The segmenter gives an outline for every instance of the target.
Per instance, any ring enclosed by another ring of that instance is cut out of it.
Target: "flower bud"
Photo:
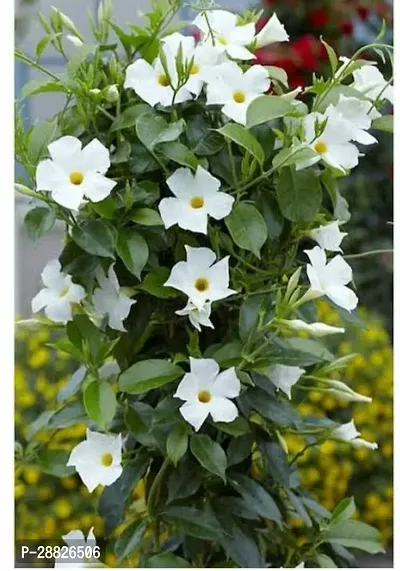
[[[79,47],[83,46],[83,42],[78,36],[72,35],[67,35],[66,37],[75,47]]]
[[[118,86],[114,84],[114,85],[109,86],[104,92],[105,98],[108,102],[112,103],[116,103],[119,99],[120,95],[119,93]]]

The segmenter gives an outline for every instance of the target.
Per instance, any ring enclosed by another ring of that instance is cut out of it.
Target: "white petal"
[[[85,196],[93,202],[99,202],[103,200],[110,195],[112,189],[116,186],[117,182],[110,179],[106,177],[101,174],[95,172],[91,172],[86,175],[82,185],[80,185]]]
[[[278,364],[269,367],[267,374],[272,383],[277,387],[275,388],[282,390],[291,399],[291,387],[298,382],[300,378],[306,371],[302,368],[291,366],[287,366]]]
[[[209,413],[209,405],[204,404],[200,403],[196,404],[187,402],[179,409],[181,414],[186,421],[194,427],[195,431],[199,430],[206,419]]]
[[[64,279],[64,275],[61,271],[61,265],[58,259],[55,259],[48,262],[43,270],[41,274],[41,278],[44,285],[52,289],[58,288],[62,284]]]
[[[328,152],[321,156],[326,163],[334,168],[341,169],[351,169],[358,165],[358,161],[360,154],[357,148],[354,144],[350,143],[344,143],[340,144],[330,144],[328,148]]]
[[[256,48],[264,47],[273,43],[278,42],[282,42],[289,41],[289,37],[283,25],[279,20],[276,14],[274,13],[267,23],[256,36]]]
[[[82,481],[85,485],[91,494],[102,482],[100,480],[102,474],[101,465],[96,469],[92,464],[79,464],[75,467]]]
[[[86,293],[83,287],[77,284],[72,283],[70,287],[66,296],[68,302],[73,303],[80,303],[85,297]]]
[[[74,447],[71,453],[67,462],[67,466],[76,466],[77,463],[82,462],[86,457],[87,459],[87,453],[90,448],[88,445],[87,441],[82,441]]]
[[[239,396],[241,386],[234,367],[231,367],[218,375],[213,386],[213,394],[219,397],[230,398],[234,398]]]
[[[323,249],[317,246],[316,246],[311,250],[304,250],[304,252],[308,257],[312,265],[317,272],[322,272],[325,270],[326,262],[326,255]]]
[[[250,60],[255,58],[255,55],[246,48],[243,46],[231,43],[233,44],[227,44],[226,50],[230,57],[234,59],[243,60]]]
[[[253,65],[244,75],[244,79],[247,85],[248,90],[254,93],[261,94],[265,92],[270,88],[271,82],[269,78],[269,73],[263,66],[259,65]]]
[[[194,248],[189,246],[185,246],[187,254],[187,262],[196,269],[200,272],[207,270],[216,260],[216,255],[213,251],[208,248]]]
[[[158,206],[161,218],[162,218],[165,228],[168,229],[179,222],[180,219],[182,219],[181,202],[178,198],[165,198],[161,200]]]
[[[45,314],[47,318],[57,323],[64,323],[68,321],[72,320],[72,311],[70,303],[65,298],[61,298],[56,301],[48,305],[45,309]]]
[[[107,172],[110,167],[110,154],[108,149],[95,137],[82,151],[81,156],[86,172],[95,171],[103,175]]]
[[[164,284],[165,287],[172,287],[183,292],[188,294],[188,293],[193,287],[194,278],[193,274],[188,266],[188,262],[178,262],[172,269],[170,275],[168,279]]]
[[[316,241],[321,248],[331,251],[342,251],[340,247],[342,240],[348,234],[340,232],[339,225],[338,221],[334,221],[330,223],[319,227],[315,229],[310,232],[310,236]]]
[[[212,417],[215,422],[224,422],[228,423],[234,421],[238,416],[238,410],[236,406],[233,402],[228,399],[221,397],[213,397],[209,404],[209,410]]]
[[[316,337],[320,337],[332,334],[337,334],[346,332],[344,328],[336,327],[331,326],[323,323],[316,322],[308,324],[301,320],[284,320],[284,324],[290,328],[297,331],[305,331],[315,336]]]
[[[66,180],[65,184],[56,188],[52,189],[52,196],[53,200],[62,206],[66,208],[74,210],[78,210],[82,202],[83,198],[83,194],[82,185],[75,185]]]
[[[108,486],[112,484],[121,476],[123,470],[121,465],[117,466],[113,465],[111,466],[103,469],[101,474],[100,477],[100,483],[105,486]]]
[[[54,295],[52,291],[46,288],[40,291],[31,301],[31,308],[33,313],[37,313],[46,306],[54,301]]]
[[[217,362],[213,359],[198,359],[191,357],[189,359],[190,363],[191,373],[195,375],[199,381],[206,381],[210,384],[213,384],[219,372],[219,366]]]
[[[58,165],[51,160],[47,159],[48,160],[41,161],[38,166],[36,172],[36,185],[38,191],[51,191],[54,189],[64,185],[68,180],[65,171]]]
[[[82,144],[78,138],[71,136],[64,136],[50,144],[48,148],[50,155],[54,162],[62,164],[65,164],[66,160],[74,156],[78,156],[82,148]]]
[[[330,260],[326,267],[326,276],[329,281],[329,285],[335,286],[336,285],[345,285],[352,280],[352,269],[350,265],[346,262],[342,256],[337,255],[331,260]]]
[[[351,420],[350,422],[343,424],[336,428],[331,432],[331,437],[340,439],[346,441],[350,441],[359,436],[360,434],[355,426],[354,420]]]
[[[214,194],[220,189],[221,183],[219,179],[215,177],[209,172],[199,165],[197,168],[196,173],[194,179],[194,188],[193,193],[201,192],[205,195]]]
[[[351,311],[357,307],[358,303],[358,298],[356,294],[349,288],[345,286],[332,286],[326,289],[326,295],[335,303],[339,306],[347,310],[347,311]]]
[[[252,43],[254,39],[255,35],[255,31],[256,31],[254,23],[248,23],[248,24],[236,26],[229,35],[229,44],[239,45],[242,46],[246,46]],[[255,57],[250,53],[252,57]]]
[[[193,402],[198,402],[197,394],[198,396],[198,380],[196,376],[191,373],[186,373],[179,385],[173,397],[186,401]]]
[[[182,199],[186,199],[193,196],[192,189],[194,182],[194,176],[192,172],[189,168],[178,168],[166,181],[168,186],[175,196]]]
[[[72,530],[67,534],[62,536],[63,541],[68,545],[72,546],[78,544],[78,542],[82,544],[82,545],[86,545],[86,542],[85,537],[82,531],[80,530]]]
[[[360,438],[357,438],[353,440],[352,439],[351,443],[354,448],[360,448],[362,447],[367,448],[371,450],[375,450],[378,449],[378,444],[375,442],[373,443]]]
[[[247,124],[247,110],[250,103],[244,102],[242,103],[229,103],[223,106],[222,111],[225,115],[234,121],[244,126]]]
[[[216,220],[220,220],[226,217],[231,211],[235,200],[234,197],[222,192],[219,192],[212,195],[207,196],[205,202],[205,207],[209,215]]]

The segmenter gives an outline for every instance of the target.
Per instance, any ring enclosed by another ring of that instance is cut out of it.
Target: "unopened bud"
[[[114,85],[109,86],[104,92],[105,98],[108,102],[112,103],[116,103],[119,99],[120,95],[119,93],[118,86],[114,84]]]
[[[66,37],[75,47],[79,47],[83,46],[83,42],[78,36],[72,35],[67,35]]]

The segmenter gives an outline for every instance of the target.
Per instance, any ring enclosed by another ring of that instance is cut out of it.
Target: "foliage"
[[[351,288],[352,269],[341,255],[327,259],[325,251],[338,251],[339,225],[347,208],[335,182],[358,164],[359,152],[354,141],[368,136],[372,116],[392,94],[392,84],[379,74],[378,91],[362,93],[355,72],[361,66],[367,74],[376,71],[354,59],[377,44],[366,46],[341,68],[330,47],[331,77],[315,77],[304,102],[287,93],[284,82],[266,68],[237,64],[229,58],[247,59],[267,34],[257,34],[248,13],[243,20],[202,7],[197,24],[204,33],[202,48],[216,58],[214,67],[199,74],[202,63],[192,38],[166,35],[181,3],[177,0],[156,1],[144,27],[131,26],[128,33],[112,23],[110,2],[105,0],[92,24],[94,43],[87,43],[68,17],[55,9],[49,21],[41,19],[47,35],[38,43],[35,61],[18,51],[17,58],[47,74],[45,80],[24,86],[24,98],[55,90],[65,94],[65,106],[52,120],[16,132],[16,155],[26,172],[15,188],[33,201],[25,222],[30,235],[39,240],[56,219],[66,223],[65,244],[58,260],[49,261],[42,274],[43,288],[32,301],[32,311],[47,316],[22,324],[28,327],[42,322],[61,334],[50,346],[73,357],[81,365],[59,390],[54,408],[43,408],[16,443],[17,470],[33,464],[59,478],[77,473],[90,491],[104,485],[97,507],[104,521],[104,533],[120,563],[139,556],[139,566],[258,567],[346,565],[354,559],[349,548],[374,553],[382,552],[380,533],[373,527],[354,519],[355,501],[345,497],[331,513],[318,504],[299,480],[297,466],[302,450],[290,455],[284,442],[287,435],[301,435],[312,449],[332,439],[347,441],[347,445],[375,449],[378,444],[361,439],[353,424],[298,413],[297,393],[320,391],[365,402],[366,398],[329,379],[347,363],[319,340],[301,338],[297,324],[318,336],[343,332],[316,321],[315,299],[326,295],[340,306],[347,327],[358,300]],[[39,61],[49,45],[64,55],[65,31],[75,46],[64,74],[48,73]],[[84,423],[88,436],[70,452],[52,448],[59,431]],[[364,131],[339,112],[339,96],[349,92],[364,121]],[[289,524],[295,512],[307,525],[306,541],[299,546],[296,529]],[[131,493],[143,480],[145,508],[139,511]],[[304,238],[316,240],[319,245],[307,251],[309,285],[305,280]],[[275,40],[286,41],[286,31],[277,22]],[[218,34],[212,26],[225,26],[228,18],[234,28]],[[354,87],[341,84],[354,73]],[[392,46],[378,44],[390,55]],[[276,95],[264,95],[273,85]]]

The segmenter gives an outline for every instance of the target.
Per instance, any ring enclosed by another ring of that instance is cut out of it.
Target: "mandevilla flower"
[[[110,167],[110,154],[108,150],[98,139],[94,139],[83,149],[80,140],[71,136],[65,136],[52,143],[48,147],[51,159],[47,159],[39,163],[36,173],[37,191],[43,191],[50,192],[53,200],[62,206],[70,209],[77,210],[85,197],[94,202],[102,201],[108,196],[117,183],[104,176]]]
[[[254,41],[255,35],[255,24],[251,23],[244,25],[238,25],[238,17],[230,12],[222,10],[211,10],[204,14],[199,14],[194,20],[193,25],[197,26],[203,34],[203,41],[207,45],[213,45],[222,53],[226,52],[232,59],[243,60],[249,60],[254,58],[254,54],[245,47],[249,45]]]
[[[136,303],[136,300],[128,298],[125,294],[120,292],[120,286],[114,270],[114,263],[108,268],[108,278],[105,277],[103,270],[98,269],[96,273],[96,277],[100,287],[94,290],[93,301],[96,312],[102,316],[108,316],[109,320],[109,326],[113,329],[121,331],[125,331],[123,324],[123,320],[128,316],[132,305]]]
[[[300,367],[277,364],[269,367],[266,372],[267,375],[270,380],[275,386],[277,390],[279,389],[287,395],[290,400],[291,398],[291,387],[298,382],[300,378],[306,371]]]
[[[71,305],[75,303],[79,304],[84,299],[86,295],[84,288],[80,285],[73,283],[70,275],[66,274],[61,271],[61,263],[57,260],[52,260],[47,264],[42,272],[41,277],[43,283],[45,287],[33,298],[31,304],[33,313],[36,313],[43,309],[47,318],[57,323],[63,323],[72,320],[72,309]]]
[[[212,359],[197,359],[190,357],[190,373],[186,374],[180,383],[174,396],[186,402],[179,410],[186,421],[198,431],[210,413],[215,422],[232,422],[238,415],[237,407],[230,400],[240,395],[240,382],[233,367],[220,373],[218,363]]]
[[[215,72],[215,77],[210,79],[207,89],[207,105],[223,105],[222,111],[226,116],[243,125],[246,125],[247,110],[251,102],[259,96],[269,90],[271,83],[268,72],[265,68],[259,65],[254,65],[245,72],[234,62],[228,62],[220,65]]]
[[[381,116],[373,107],[371,110],[371,103],[352,97],[347,97],[341,94],[338,102],[335,106],[330,105],[327,110],[327,114],[331,116],[338,113],[348,129],[350,139],[364,145],[370,145],[378,142],[376,138],[369,134],[367,130],[371,128],[372,120]]]
[[[359,438],[360,434],[355,426],[354,419],[349,422],[341,425],[334,429],[330,434],[330,438],[350,443],[353,447],[358,448],[364,447],[369,449],[374,450],[378,448],[378,444],[369,442],[363,439]]]
[[[207,248],[193,248],[189,246],[185,246],[187,254],[187,261],[178,262],[172,269],[169,279],[165,282],[164,286],[169,286],[184,292],[195,307],[200,310],[204,308],[206,302],[221,300],[237,292],[229,288],[229,264],[228,266],[229,255],[216,263],[216,256],[214,252]]]
[[[55,557],[55,568],[93,568],[98,560],[95,556],[94,549],[96,546],[96,540],[92,527],[89,531],[86,540],[82,530],[71,530],[68,534],[61,536],[64,542],[71,550],[71,555]],[[86,558],[88,551],[92,553],[92,557]],[[87,546],[90,550],[86,550]]]
[[[164,50],[168,68],[168,74],[163,66],[158,56],[151,65],[143,59],[139,59],[133,62],[126,70],[126,77],[124,87],[133,89],[143,100],[153,107],[159,104],[165,107],[171,106],[173,102],[177,104],[193,99],[190,92],[184,85],[178,89],[178,73],[176,67],[176,58],[169,48],[165,45]]]
[[[358,163],[359,152],[356,146],[350,142],[351,138],[346,124],[339,114],[324,115],[314,112],[306,116],[303,121],[305,133],[305,141],[316,154],[316,156],[305,161],[300,161],[295,164],[298,170],[314,165],[321,160],[330,166],[339,170],[344,171],[354,168]],[[318,122],[320,124],[327,122],[322,134],[317,137],[315,133]]]
[[[215,47],[207,45],[195,45],[195,39],[191,36],[184,36],[179,33],[174,33],[162,39],[164,47],[165,45],[176,58],[181,45],[184,62],[187,64],[192,61],[191,67],[189,71],[189,76],[184,86],[186,90],[190,91],[195,97],[199,96],[209,73],[212,73],[213,67],[216,66],[221,58],[220,50]]]
[[[368,403],[372,402],[372,398],[366,396],[356,392],[344,383],[343,382],[331,379],[323,379],[323,386],[324,394],[329,394],[335,396],[339,398],[343,401],[350,402],[364,402]],[[318,387],[314,387],[315,390],[318,390]]]
[[[207,301],[204,305],[202,309],[198,309],[191,301],[188,301],[187,305],[182,309],[175,312],[178,315],[183,316],[187,315],[189,320],[193,327],[199,331],[201,331],[201,326],[208,327],[215,329],[210,319],[211,311],[211,303]]]
[[[87,432],[87,440],[80,443],[73,449],[66,466],[74,466],[90,493],[99,485],[109,486],[119,478],[122,472],[121,460],[122,458],[122,442],[121,433],[117,436],[92,432],[88,427]]]
[[[289,41],[289,37],[284,26],[280,21],[276,14],[274,13],[265,25],[256,36],[256,48],[261,48],[276,42],[284,42]]]
[[[342,256],[338,255],[327,263],[325,251],[321,248],[317,246],[310,250],[305,250],[306,255],[309,257],[311,264],[307,264],[307,273],[311,286],[311,292],[317,297],[325,295],[335,303],[341,307],[349,311],[353,310],[358,305],[358,299],[355,293],[351,289],[345,286],[352,280],[352,270]]]
[[[351,85],[352,88],[358,91],[367,97],[372,101],[387,99],[392,105],[393,103],[394,88],[384,77],[377,67],[371,65],[367,65],[353,72],[354,81]]]
[[[326,250],[331,251],[337,251],[342,252],[342,249],[340,247],[342,241],[347,234],[348,233],[341,232],[339,228],[339,221],[333,221],[325,225],[322,225],[317,228],[313,229],[309,234],[311,238],[317,242],[320,247]]]
[[[287,327],[296,331],[304,331],[316,337],[321,337],[333,334],[337,334],[346,332],[344,328],[331,326],[324,323],[315,322],[309,324],[301,320],[296,319],[294,320],[279,320],[279,322]]]
[[[160,214],[167,229],[175,224],[184,229],[207,234],[207,226],[208,216],[220,221],[231,212],[234,198],[228,194],[218,191],[222,183],[199,165],[195,174],[188,168],[179,168],[166,182],[176,198],[164,198],[159,205]]]

